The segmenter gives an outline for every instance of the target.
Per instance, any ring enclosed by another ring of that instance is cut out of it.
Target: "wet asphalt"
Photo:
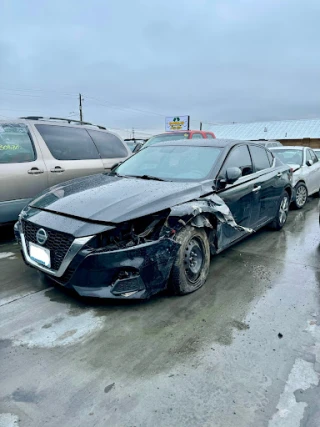
[[[9,230],[0,230],[0,427],[66,426],[71,427],[139,426],[274,427],[320,427],[320,329],[319,322],[320,262],[319,199],[311,199],[302,211],[291,211],[286,227],[280,232],[262,230],[228,250],[213,258],[208,281],[203,288],[188,296],[174,297],[163,294],[145,302],[128,302],[83,300],[43,279],[36,271],[25,266]]]

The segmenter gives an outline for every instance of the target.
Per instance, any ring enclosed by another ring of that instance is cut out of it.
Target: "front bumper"
[[[88,297],[130,299],[144,299],[166,288],[173,262],[180,245],[170,238],[164,238],[128,248],[111,251],[100,249],[93,249],[87,244],[93,236],[75,239],[58,271],[53,271],[39,264],[30,258],[24,235],[18,222],[14,227],[16,237],[22,246],[22,254],[26,264],[43,272],[51,279],[67,288],[73,288],[79,295]]]
[[[108,252],[100,252],[96,251],[89,254],[80,253],[70,265],[71,269],[75,263],[79,262],[79,257],[83,257],[71,277],[66,286],[74,288],[79,295],[86,296],[104,298],[137,298],[135,299],[147,298],[156,293],[166,288],[172,265],[179,247],[177,243],[171,239],[162,239],[157,241],[139,245],[131,248]]]

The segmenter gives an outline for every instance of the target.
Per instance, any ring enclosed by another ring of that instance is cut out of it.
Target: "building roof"
[[[217,138],[248,140],[269,139],[291,139],[314,138],[320,138],[320,119],[306,119],[304,120],[297,120],[275,121],[263,122],[241,123],[207,125],[206,130],[214,132]]]

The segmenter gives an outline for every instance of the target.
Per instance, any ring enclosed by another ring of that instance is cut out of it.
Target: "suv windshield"
[[[207,177],[216,162],[222,149],[216,147],[192,146],[171,146],[152,146],[144,149],[135,155],[131,157],[118,167],[114,172],[122,176],[135,176],[139,177],[148,176],[170,181],[200,181]]]
[[[291,164],[302,165],[303,159],[303,151],[299,149],[274,149],[270,148],[270,152],[271,150],[275,155],[277,157],[284,163],[287,164]]]
[[[144,147],[151,145],[153,145],[160,142],[167,141],[172,141],[184,139],[188,139],[189,138],[189,134],[185,132],[177,132],[179,133],[174,133],[158,135],[155,136],[150,138],[144,145]]]

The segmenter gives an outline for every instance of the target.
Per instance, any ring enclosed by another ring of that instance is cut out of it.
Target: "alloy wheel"
[[[299,208],[303,207],[306,202],[307,198],[307,190],[305,186],[303,185],[301,185],[297,188],[296,193],[296,204]]]
[[[285,222],[286,222],[288,214],[289,208],[289,201],[287,196],[284,196],[282,200],[280,205],[279,212],[279,221],[282,226]]]

